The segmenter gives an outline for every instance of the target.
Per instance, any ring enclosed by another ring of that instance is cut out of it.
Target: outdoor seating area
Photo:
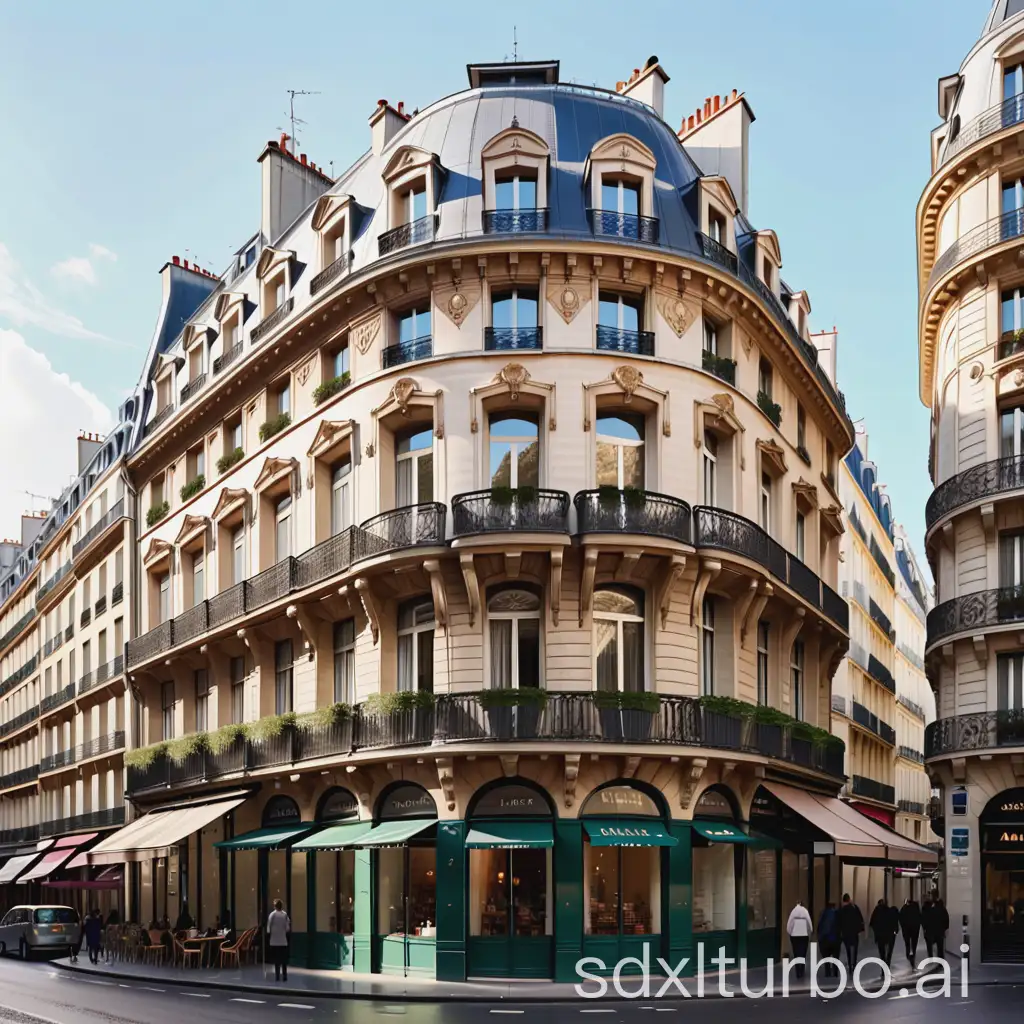
[[[104,960],[109,963],[137,964],[160,967],[204,969],[239,968],[245,965],[254,965],[260,962],[259,927],[253,927],[236,936],[224,929],[212,929],[202,932],[195,928],[173,930],[157,926],[148,928],[133,924],[108,926],[105,933]]]

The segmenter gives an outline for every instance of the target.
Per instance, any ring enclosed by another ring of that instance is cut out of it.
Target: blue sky
[[[868,420],[870,446],[896,510],[920,550],[927,477],[928,414],[917,398],[914,208],[929,173],[929,132],[936,122],[936,79],[955,70],[981,30],[989,0],[739,0],[621,3],[525,1],[483,9],[479,3],[392,3],[386,16],[373,4],[217,0],[168,4],[49,2],[0,7],[0,108],[8,150],[0,169],[0,385],[10,399],[0,424],[0,536],[13,534],[28,491],[55,495],[67,480],[76,430],[107,428],[111,410],[136,381],[159,307],[159,266],[176,253],[218,272],[259,223],[259,151],[286,124],[287,88],[321,91],[300,101],[302,149],[316,162],[339,172],[369,146],[367,119],[380,97],[416,108],[466,86],[465,63],[511,58],[514,22],[522,59],[558,58],[563,79],[610,87],[655,52],[672,78],[666,89],[666,119],[675,126],[708,95],[743,90],[758,117],[751,131],[751,217],[780,235],[785,280],[812,297],[812,328],[840,327],[839,377],[852,415]],[[46,441],[47,458],[6,440],[29,433]]]

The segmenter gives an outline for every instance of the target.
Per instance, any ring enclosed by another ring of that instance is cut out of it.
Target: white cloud
[[[51,274],[60,280],[74,282],[94,286],[98,283],[97,264],[102,261],[116,262],[117,256],[113,251],[102,245],[92,243],[89,247],[89,256],[73,256],[57,263],[51,268]]]
[[[104,341],[111,341],[103,335],[89,329],[76,317],[54,306],[27,277],[21,269],[5,244],[0,241],[0,318],[5,318],[18,327],[31,326],[68,338]]]
[[[0,445],[0,536],[14,537],[20,534],[20,514],[40,503],[23,492],[56,497],[77,470],[77,437],[81,431],[91,431],[106,435],[114,425],[114,416],[98,397],[66,374],[57,372],[44,354],[30,347],[22,336],[14,331],[0,329],[0,379],[3,383],[4,402],[0,402],[0,437],[10,441]]]

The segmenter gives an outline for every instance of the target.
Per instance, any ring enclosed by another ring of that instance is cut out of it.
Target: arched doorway
[[[1024,963],[1024,787],[1004,791],[989,801],[979,818],[982,872],[982,960],[986,962]]]
[[[660,952],[663,923],[667,920],[668,886],[662,884],[667,871],[666,851],[678,843],[668,830],[669,817],[660,792],[634,781],[615,781],[594,791],[585,801],[580,812],[584,831],[583,868],[584,955],[600,957],[607,964],[613,964],[627,956],[641,956],[645,942]]]
[[[308,849],[307,854],[307,874],[311,881],[312,903],[310,911],[312,937],[311,952],[312,966],[326,968],[351,967],[355,926],[355,850],[351,846],[332,849]],[[356,797],[344,787],[333,787],[323,794],[318,803],[315,816],[316,825],[322,826],[321,837],[333,826],[354,824],[358,821],[359,807]]]
[[[469,830],[467,834],[469,896],[467,900],[468,923],[467,972],[470,977],[510,977],[551,978],[553,965],[553,809],[544,791],[526,779],[506,780],[480,790],[469,809]]]

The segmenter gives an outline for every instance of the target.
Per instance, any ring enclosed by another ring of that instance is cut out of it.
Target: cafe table
[[[191,944],[196,944],[191,948],[198,948],[201,952],[201,962],[204,967],[212,966],[215,953],[226,937],[225,932],[212,936],[189,936],[183,940],[183,945],[187,947]],[[212,944],[214,943],[218,944],[215,948]]]

